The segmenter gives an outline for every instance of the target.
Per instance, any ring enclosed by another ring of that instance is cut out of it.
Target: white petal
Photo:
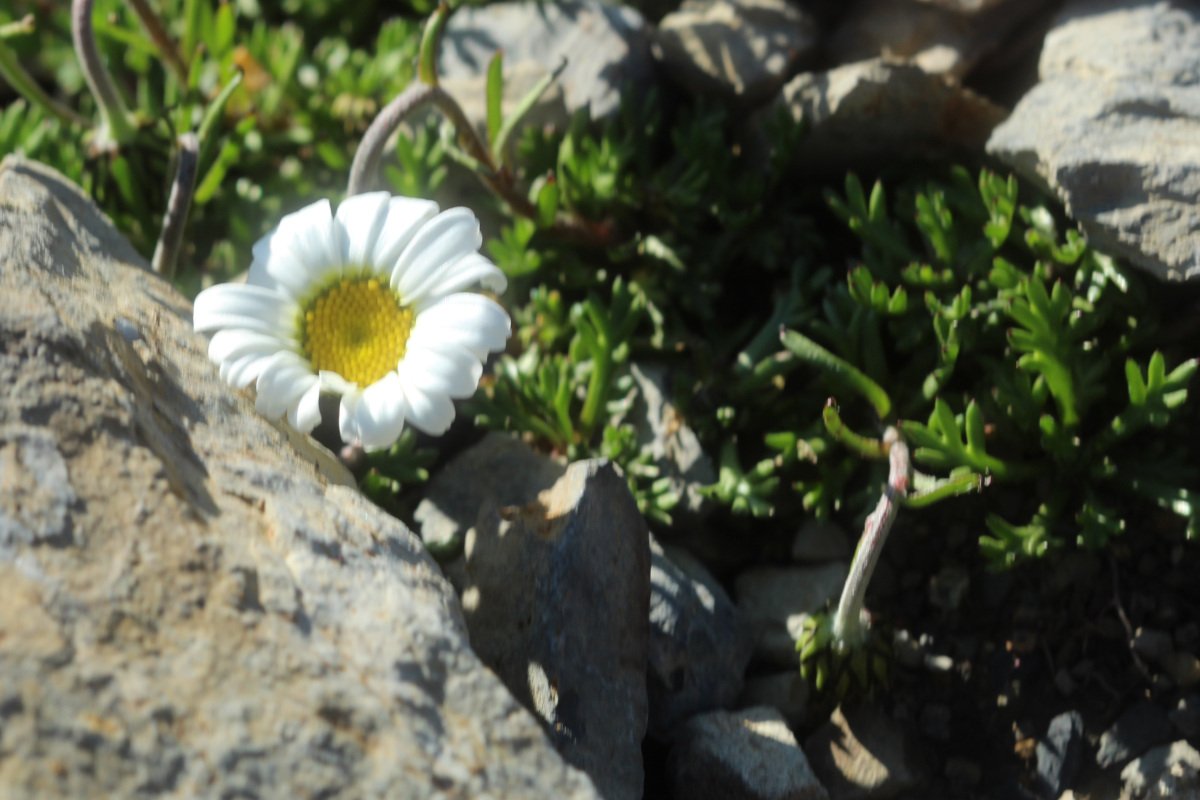
[[[335,394],[340,396],[357,392],[357,385],[346,380],[340,375],[334,371],[321,370],[318,374],[321,384],[321,392],[326,393]]]
[[[277,228],[254,247],[254,258],[248,278],[250,284],[279,285],[294,297],[303,297],[316,285],[339,273],[343,264],[344,242],[342,229],[335,223],[328,200],[321,200],[284,217]]]
[[[404,426],[407,407],[404,398],[403,386],[397,374],[391,371],[384,377],[367,388],[362,394],[362,401],[356,408],[357,423],[363,447],[369,451],[387,448],[399,438]]]
[[[273,419],[278,418],[294,404],[317,380],[308,363],[294,353],[282,352],[277,354],[263,367],[256,384],[256,408],[263,415]]]
[[[194,327],[199,332],[206,332],[224,328],[238,328],[282,335],[286,335],[298,310],[295,303],[276,291],[258,286],[231,284],[218,284],[202,291],[196,298],[194,306]]]
[[[372,257],[377,240],[387,218],[390,195],[386,192],[374,192],[356,195],[344,200],[339,204],[336,214],[336,220],[342,231],[345,248],[343,255],[344,261],[351,266],[364,266],[372,264]]]
[[[339,431],[343,442],[352,443],[362,441],[357,417],[358,413],[358,407],[361,403],[362,393],[356,390],[343,394],[339,409]]]
[[[478,221],[469,209],[459,207],[450,209],[440,214],[421,227],[395,263],[391,284],[407,302],[414,302],[418,299],[411,294],[428,279],[436,277],[442,270],[477,250],[483,242]]]
[[[222,362],[219,370],[221,378],[234,387],[240,389],[245,387],[254,382],[265,367],[273,359],[274,354],[264,356],[252,353],[238,358]]]
[[[396,196],[389,199],[386,219],[375,243],[370,262],[383,272],[391,270],[419,228],[437,215],[439,209],[437,204],[431,201],[408,197]]]
[[[479,253],[471,253],[446,268],[430,276],[424,283],[412,289],[410,294],[404,296],[412,302],[417,302],[426,297],[440,297],[464,290],[478,284],[498,294],[503,292],[507,286],[507,280],[503,272],[490,261]]]
[[[321,421],[320,404],[321,384],[319,380],[314,379],[312,384],[288,410],[288,419],[290,426],[301,433],[310,433]]]
[[[447,344],[435,349],[430,347],[413,347],[410,342],[407,352],[396,370],[405,387],[414,386],[429,394],[445,394],[453,398],[463,398],[471,396],[475,391],[482,372],[482,364],[465,348]]]
[[[418,429],[430,435],[440,435],[448,429],[455,416],[454,406],[450,398],[443,394],[428,394],[413,386],[406,385],[404,389],[405,399],[408,410],[408,422]]]
[[[255,354],[262,356],[270,355],[280,350],[292,348],[293,344],[290,340],[285,340],[274,334],[252,331],[239,328],[227,328],[214,334],[209,344],[208,353],[210,360],[218,364],[224,361],[240,358],[246,355]]]
[[[506,312],[494,301],[481,295],[469,293],[457,293],[441,299],[418,313],[410,338],[411,343],[426,345],[442,340],[450,341],[467,347],[482,361],[488,352],[502,351],[511,333],[511,321]]]

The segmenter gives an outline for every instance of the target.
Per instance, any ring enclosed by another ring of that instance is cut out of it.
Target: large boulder
[[[0,164],[0,379],[7,388],[0,397],[0,792],[4,798],[173,796],[180,797],[597,797],[589,778],[563,763],[540,728],[471,652],[457,599],[415,537],[403,525],[362,498],[338,463],[300,437],[294,440],[254,413],[250,399],[223,386],[191,326],[191,305],[146,265],[85,197],[56,172],[12,157]]]

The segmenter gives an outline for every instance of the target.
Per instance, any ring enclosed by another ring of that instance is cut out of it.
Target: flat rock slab
[[[1101,0],[1068,3],[1046,37],[1039,66],[1040,82],[1018,104],[1009,119],[995,130],[988,143],[988,152],[1060,196],[1071,216],[1080,222],[1092,243],[1167,280],[1200,280],[1200,107],[1200,10],[1195,4]]]
[[[415,536],[353,489],[348,474],[325,452],[287,435],[254,413],[248,393],[232,393],[205,356],[206,341],[191,330],[191,305],[153,273],[89,201],[58,173],[16,157],[0,163],[0,379],[7,388],[0,399],[0,795],[7,798],[172,796],[177,797],[597,797],[590,780],[559,758],[541,728],[470,651],[458,602]]]

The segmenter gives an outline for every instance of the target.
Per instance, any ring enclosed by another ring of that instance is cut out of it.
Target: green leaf
[[[891,401],[886,391],[865,374],[845,360],[838,357],[804,335],[792,330],[784,330],[781,334],[781,339],[784,346],[801,360],[819,367],[845,381],[847,385],[856,391],[872,405],[881,420],[887,420],[891,411]]]
[[[1043,505],[1027,525],[1015,526],[996,514],[989,514],[985,521],[992,536],[980,536],[981,551],[994,567],[1010,567],[1021,561],[1045,556],[1052,548],[1056,548],[1060,543],[1051,534],[1047,508]]]
[[[450,7],[448,3],[443,1],[438,6],[427,22],[424,29],[418,53],[418,79],[429,86],[438,86],[438,79],[436,65],[441,36],[450,13]]]
[[[568,61],[564,58],[555,69],[540,80],[530,90],[517,104],[512,113],[502,122],[492,140],[491,151],[494,159],[500,162],[504,161],[508,141],[516,128],[533,108],[544,93],[558,78],[566,67]]]
[[[207,107],[198,130],[199,148],[199,157],[198,162],[202,167],[207,159],[207,155],[211,150],[214,138],[214,131],[221,120],[226,106],[233,94],[243,81],[243,75],[240,71],[235,73],[217,96]]]
[[[503,51],[497,50],[489,62],[487,72],[486,95],[486,119],[488,142],[492,147],[493,155],[497,154],[495,144],[503,122],[502,106],[504,86],[503,71]]]

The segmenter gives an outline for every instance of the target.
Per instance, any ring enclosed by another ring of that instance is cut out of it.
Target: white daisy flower
[[[483,295],[462,291],[476,284],[498,293],[507,285],[503,272],[477,252],[482,242],[478,219],[465,207],[440,212],[435,202],[380,193],[359,194],[340,203],[335,217],[328,201],[319,201],[283,218],[276,229],[255,244],[246,284],[219,284],[201,292],[194,303],[195,330],[214,333],[208,350],[223,379],[238,389],[256,383],[256,409],[272,419],[286,414],[291,427],[307,434],[320,422],[320,393],[340,394],[339,426],[342,438],[371,450],[388,447],[398,438],[406,422],[434,436],[447,430],[455,415],[452,399],[469,397],[476,390],[487,353],[502,350],[512,330],[509,316],[497,303]]]

